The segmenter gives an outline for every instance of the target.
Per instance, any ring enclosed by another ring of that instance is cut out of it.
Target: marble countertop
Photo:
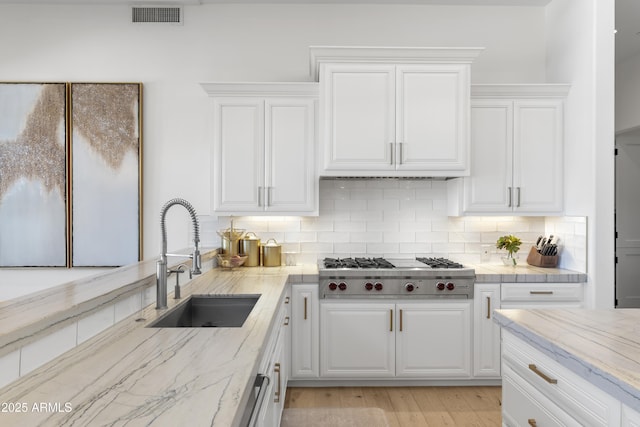
[[[132,316],[0,390],[0,402],[25,402],[28,409],[25,413],[0,413],[0,424],[25,426],[38,425],[179,425],[188,418],[191,425],[226,426],[237,425],[243,407],[246,402],[263,353],[267,338],[281,300],[287,279],[299,275],[301,279],[309,270],[295,267],[257,268],[228,271],[213,269],[183,286],[183,299],[190,294],[261,294],[260,299],[241,328],[145,328],[148,324],[164,313],[149,305],[142,313],[142,322],[137,316]],[[55,411],[33,411],[33,404],[54,404]],[[169,309],[177,303],[169,298]]]
[[[286,282],[317,282],[318,268],[314,265],[272,268],[252,267],[231,271],[212,269],[183,286],[183,299],[193,293],[258,293],[262,296],[242,328],[164,329],[145,328],[159,315],[152,304],[69,351],[0,389],[0,402],[25,402],[29,407],[27,413],[0,413],[0,424],[39,425],[116,425],[134,423],[165,425],[190,416],[194,407],[202,408],[198,422],[207,425],[233,426],[236,414],[246,400]],[[24,345],[55,330],[142,290],[155,293],[155,260],[149,260],[0,303],[0,355],[18,351]],[[482,264],[475,267],[479,282],[503,282],[510,278],[520,282],[560,282],[583,281],[578,273],[555,269],[543,269],[527,266],[509,267]],[[54,411],[35,412],[32,404],[54,405]],[[215,249],[203,254],[203,263],[215,257]],[[176,303],[169,297],[169,308]]]
[[[547,282],[552,283],[582,283],[587,281],[587,274],[575,271],[558,268],[545,268],[533,266],[526,264],[520,264],[516,266],[505,266],[501,264],[475,264],[469,266],[475,269],[477,283],[543,283]]]
[[[624,403],[636,409],[640,407],[640,309],[602,309],[598,310],[580,309],[547,309],[525,310],[496,310],[494,319],[499,325],[540,350],[564,366]]]

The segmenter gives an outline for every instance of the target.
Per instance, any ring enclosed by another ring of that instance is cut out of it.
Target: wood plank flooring
[[[411,427],[462,426],[495,427],[501,426],[501,387],[481,386],[479,387],[330,387],[288,388],[285,403],[285,408],[337,407],[346,408],[374,407],[384,409],[390,427]]]

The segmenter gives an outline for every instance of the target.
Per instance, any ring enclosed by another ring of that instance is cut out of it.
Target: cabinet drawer
[[[510,426],[530,426],[534,427],[539,426],[580,426],[580,424],[571,418],[567,413],[563,411],[547,398],[539,391],[507,366],[503,368],[502,392],[503,400],[502,404],[503,408],[503,425]]]
[[[582,305],[583,297],[583,284],[579,283],[503,283],[501,287],[501,300],[505,309],[504,303],[510,303],[514,302],[521,303],[569,303]]]
[[[557,362],[511,334],[503,330],[503,369],[509,369],[517,374],[525,381],[583,425],[601,426],[620,425],[620,403],[611,396]]]

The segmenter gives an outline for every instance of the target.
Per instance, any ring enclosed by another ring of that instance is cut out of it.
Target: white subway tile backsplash
[[[18,379],[20,375],[20,351],[19,349],[0,357],[0,388]]]
[[[306,217],[301,219],[301,232],[320,231],[333,231],[334,222],[331,220],[312,217]]]
[[[366,243],[359,243],[352,242],[350,243],[334,243],[334,251],[337,253],[345,253],[352,257],[357,255],[353,254],[366,254]]]
[[[323,243],[345,243],[350,241],[350,236],[348,232],[318,232],[318,242]]]
[[[383,243],[412,243],[416,241],[416,233],[410,231],[399,232],[383,232]]]
[[[410,243],[401,242],[399,245],[399,254],[414,254],[415,256],[424,255],[431,253],[431,244],[424,242],[420,242]]]
[[[366,223],[366,231],[373,232],[399,232],[400,223],[397,221],[371,221]]]
[[[395,188],[391,189],[385,189],[383,193],[385,200],[392,200],[396,199],[401,200],[415,200],[415,190],[406,188]]]
[[[366,188],[364,189],[355,189],[350,191],[350,198],[354,200],[384,200],[384,193],[382,189],[376,189]]]
[[[347,200],[334,200],[334,206],[336,211],[366,210],[367,208],[367,200],[355,200],[349,199]]]
[[[300,252],[303,253],[331,254],[333,251],[333,243],[300,243]]]
[[[313,231],[302,231],[300,232],[286,232],[284,238],[284,242],[296,242],[300,243],[305,242],[317,242],[317,232]]]
[[[399,243],[367,243],[367,253],[372,256],[377,255],[385,257],[393,257],[394,255],[399,253]]]
[[[399,231],[405,232],[406,231],[411,231],[415,232],[422,231],[431,231],[432,224],[430,220],[426,220],[422,221],[417,220],[415,221],[402,221],[398,223]]]
[[[437,243],[444,243],[448,242],[448,233],[443,231],[437,232],[416,232],[415,240],[416,242]]]
[[[350,233],[350,242],[355,243],[381,243],[383,240],[383,233],[379,231],[368,231],[366,232],[354,232]]]
[[[370,200],[366,201],[366,209],[374,211],[398,211],[400,208],[400,201],[397,199],[381,199],[379,200]]]
[[[348,222],[346,221],[336,221],[334,224],[334,230],[337,232],[359,232],[366,231],[367,227],[367,222],[363,221],[352,221]]]
[[[358,256],[444,256],[464,262],[479,262],[484,245],[494,246],[498,237],[507,234],[515,234],[523,240],[522,253],[542,234],[556,234],[561,238],[567,264],[580,271],[586,271],[586,245],[587,223],[585,217],[523,217],[517,216],[447,217],[447,183],[439,180],[385,179],[348,180],[320,180],[320,204],[318,217],[234,217],[236,227],[255,232],[263,242],[272,236],[289,251],[299,251],[296,258],[297,263],[316,263],[318,259],[331,255]],[[220,240],[215,231],[229,227],[230,217],[203,216],[201,220],[201,235],[219,245]],[[494,250],[491,262],[500,263],[500,251]]]

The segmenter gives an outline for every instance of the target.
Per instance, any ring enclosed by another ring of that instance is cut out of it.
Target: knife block
[[[546,268],[552,268],[557,266],[558,262],[558,255],[548,256],[542,255],[536,251],[536,247],[532,246],[526,260],[529,265]]]

